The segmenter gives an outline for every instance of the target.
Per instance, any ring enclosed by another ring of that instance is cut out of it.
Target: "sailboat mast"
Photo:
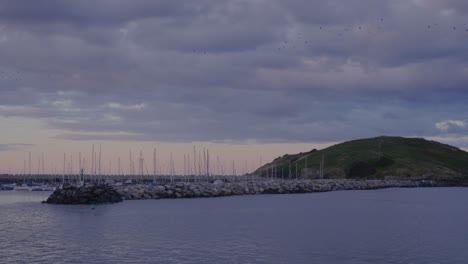
[[[91,180],[93,180],[94,166],[95,166],[94,161],[94,143],[92,146],[91,164],[91,170],[90,172]]]
[[[31,152],[29,152],[29,175],[33,174],[32,173],[31,168]]]
[[[194,175],[196,175],[196,167],[197,169],[196,162],[196,149],[194,145],[193,147],[193,163],[194,161],[193,165],[194,171]]]
[[[101,152],[102,148],[101,150],[101,145],[100,143],[99,156],[99,174],[101,178]]]
[[[42,174],[45,174],[44,163],[44,154],[42,151]]]
[[[156,182],[156,179],[155,179],[157,172],[156,156],[156,148],[154,148],[153,151],[153,182]]]
[[[65,167],[65,163],[66,155],[64,152],[63,159],[63,173],[62,174],[64,175],[66,171]]]

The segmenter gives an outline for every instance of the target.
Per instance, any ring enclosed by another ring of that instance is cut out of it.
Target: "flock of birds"
[[[21,75],[19,71],[7,72],[9,71],[0,70],[0,80],[11,80],[18,81],[22,80],[22,79]]]
[[[332,33],[339,37],[344,37],[348,33],[363,32],[367,32],[367,34],[371,34],[380,32],[385,28],[384,22],[384,18],[380,18],[377,25],[373,26],[366,26],[360,25],[351,27],[347,27],[339,29],[333,26],[324,26],[322,25],[315,28],[319,31],[327,32]],[[297,48],[301,43],[305,46],[312,44],[312,41],[308,40],[300,34],[297,40],[284,40],[280,42],[280,45],[273,48],[277,51],[285,50],[288,48]],[[204,55],[209,54],[206,50],[202,50],[192,49],[192,53]],[[437,23],[427,25],[427,30],[431,30],[441,26]],[[458,30],[457,26],[452,26],[453,32]],[[465,32],[468,33],[468,28],[465,28]],[[424,29],[424,25],[420,28]],[[445,29],[451,29],[449,27]]]
[[[13,71],[4,70],[0,70],[0,80],[20,81],[24,80],[24,76],[18,71],[17,70]],[[48,74],[45,76],[49,79],[52,79],[56,77],[57,76],[52,74]]]
[[[321,25],[315,28],[316,30],[336,34],[336,36],[341,37],[345,36],[345,34],[350,33],[363,32],[367,31],[368,34],[377,33],[384,28],[384,18],[380,18],[377,25],[371,26],[365,26],[361,25],[349,27],[338,29],[332,26],[325,26]],[[266,48],[271,50],[279,52],[290,48],[294,49],[303,44],[303,46],[307,46],[313,42],[307,39],[300,33],[296,39],[282,40],[279,46],[277,42],[275,45]],[[4,80],[13,81],[20,81],[24,80],[24,76],[18,71],[14,71],[0,70],[0,81]],[[192,53],[202,55],[206,55],[210,53],[209,51],[200,49],[192,49]],[[432,30],[438,27],[442,27],[437,23],[425,25],[427,30]],[[50,79],[58,77],[48,73],[47,78]],[[460,29],[456,26],[452,26],[451,30],[456,31]],[[468,34],[468,27],[463,30]]]

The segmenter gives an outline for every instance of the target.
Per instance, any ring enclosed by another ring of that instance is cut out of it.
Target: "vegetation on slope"
[[[276,159],[272,162],[261,167],[255,173],[265,176],[301,178],[319,178],[320,161],[324,158],[324,178],[361,178],[380,179],[388,176],[407,177],[424,177],[442,180],[468,180],[468,153],[452,146],[419,138],[387,137],[377,137],[375,138],[355,140],[335,145],[322,150],[313,150],[309,152],[283,156]]]

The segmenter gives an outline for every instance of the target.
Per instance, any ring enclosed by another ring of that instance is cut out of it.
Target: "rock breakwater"
[[[79,187],[70,185],[68,186],[64,186],[61,188],[57,188],[49,197],[46,201],[46,203],[51,204],[93,204],[114,203],[123,201],[121,194],[117,192],[114,188],[108,185],[101,185],[83,186]]]
[[[406,188],[440,186],[431,181],[391,180],[357,180],[335,179],[333,180],[270,180],[235,182],[225,182],[221,180],[217,180],[213,182],[178,182],[171,184],[162,184],[158,185],[140,184],[121,186],[98,185],[78,187],[72,186],[67,186],[58,189],[47,199],[46,203],[55,204],[90,204],[113,203],[124,200],[159,199],[190,198],[203,198],[242,195],[273,194],[287,194],[302,193],[325,192],[343,190],[367,190],[389,188]]]
[[[301,193],[324,192],[340,190],[363,190],[389,188],[409,188],[427,186],[432,186],[433,183],[414,181],[376,180],[295,180],[282,181],[278,180],[247,182],[225,182],[218,180],[213,183],[188,183],[180,182],[172,184],[158,185],[137,185],[121,186],[115,187],[116,191],[126,200],[152,199],[179,198],[202,198],[241,195],[272,194],[286,194]]]

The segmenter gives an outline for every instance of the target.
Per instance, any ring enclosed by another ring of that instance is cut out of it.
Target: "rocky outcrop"
[[[116,191],[125,199],[129,200],[148,199],[183,198],[201,198],[240,195],[273,194],[285,194],[300,193],[323,192],[339,190],[361,190],[391,188],[407,188],[429,186],[433,186],[433,182],[414,181],[376,180],[296,180],[282,181],[278,180],[247,182],[224,182],[219,179],[212,183],[187,183],[181,182],[172,184],[160,185],[138,185],[122,186],[116,187]]]
[[[108,185],[101,185],[85,186],[79,187],[68,185],[70,186],[64,186],[55,190],[49,197],[46,201],[46,203],[51,204],[93,204],[114,203],[123,201],[122,196],[112,187]]]

